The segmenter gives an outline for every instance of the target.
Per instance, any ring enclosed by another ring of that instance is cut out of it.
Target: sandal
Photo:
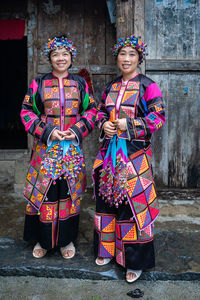
[[[96,264],[100,266],[107,265],[105,264],[111,263],[109,262],[113,259],[111,258],[101,258],[103,259],[103,263],[101,265],[98,261],[98,259],[102,257],[97,257],[95,261]]]
[[[45,256],[47,252],[47,250],[42,248],[39,242],[34,246],[33,251],[33,253],[32,253],[35,258],[41,258]],[[40,255],[36,253],[36,250],[41,250],[43,251],[39,251],[43,253],[41,254]]]
[[[131,283],[135,281],[141,276],[142,272],[142,270],[137,270],[127,269],[126,276],[126,281],[129,283]],[[128,279],[127,276],[128,273],[131,273],[136,275],[137,276],[131,279]]]
[[[63,247],[60,248],[60,251],[64,259],[70,259],[74,257],[75,253],[75,248],[73,242],[70,242],[67,246]],[[73,254],[70,256],[66,256],[66,252],[69,251],[71,251],[69,250],[73,251]]]

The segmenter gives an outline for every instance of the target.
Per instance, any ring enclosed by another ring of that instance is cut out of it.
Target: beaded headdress
[[[73,62],[77,54],[77,49],[73,46],[73,42],[68,39],[65,37],[56,37],[52,39],[49,39],[47,43],[45,44],[44,51],[45,56],[50,57],[50,53],[58,48],[64,48],[68,51],[70,52],[72,59]]]
[[[137,50],[139,54],[139,62],[142,63],[145,58],[148,54],[146,51],[147,44],[145,44],[141,41],[134,35],[130,35],[130,36],[123,38],[119,38],[118,37],[117,42],[114,46],[112,52],[114,57],[117,57],[119,52],[122,47],[130,46]]]

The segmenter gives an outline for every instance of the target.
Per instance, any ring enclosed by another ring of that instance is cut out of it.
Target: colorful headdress
[[[134,36],[136,35],[132,35],[124,38],[119,38],[118,37],[117,42],[114,46],[112,52],[114,57],[117,57],[119,52],[122,47],[130,46],[137,50],[139,54],[139,60],[141,64],[145,58],[148,54],[146,51],[147,44],[145,44],[136,37]]]
[[[56,37],[52,39],[49,39],[47,43],[45,45],[44,49],[44,53],[48,58],[50,57],[50,53],[58,48],[64,48],[71,53],[72,60],[73,62],[77,54],[77,49],[73,46],[73,42],[68,39],[65,37]]]

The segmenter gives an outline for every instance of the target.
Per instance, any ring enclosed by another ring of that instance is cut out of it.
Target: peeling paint
[[[177,9],[184,9],[189,7],[197,5],[196,4],[196,0],[156,0],[156,6],[159,7],[175,7]]]

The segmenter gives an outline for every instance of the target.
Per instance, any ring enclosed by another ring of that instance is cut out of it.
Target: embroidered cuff
[[[78,137],[75,131],[70,128],[69,130],[73,132],[75,134],[76,138],[73,140],[72,141],[72,142],[74,146],[78,146],[80,144],[79,141]]]
[[[70,127],[70,130],[74,132],[73,133],[76,135],[76,139],[78,140],[78,145],[81,145],[82,143],[82,135],[79,128],[77,127],[75,126],[77,125],[72,125],[74,126]]]
[[[136,138],[135,133],[135,131],[134,120],[128,117],[127,119],[126,117],[127,127],[127,132],[128,140],[130,141]]]
[[[46,125],[46,126],[44,130],[42,135],[41,140],[44,144],[48,145],[47,143],[50,136],[53,130],[57,128],[56,126],[52,125]]]
[[[51,140],[51,136],[52,132],[57,128],[53,128],[48,137],[47,142],[47,146],[50,147],[53,141]]]
[[[100,130],[99,142],[103,142],[103,141],[105,138],[105,133],[103,128],[103,126]]]

